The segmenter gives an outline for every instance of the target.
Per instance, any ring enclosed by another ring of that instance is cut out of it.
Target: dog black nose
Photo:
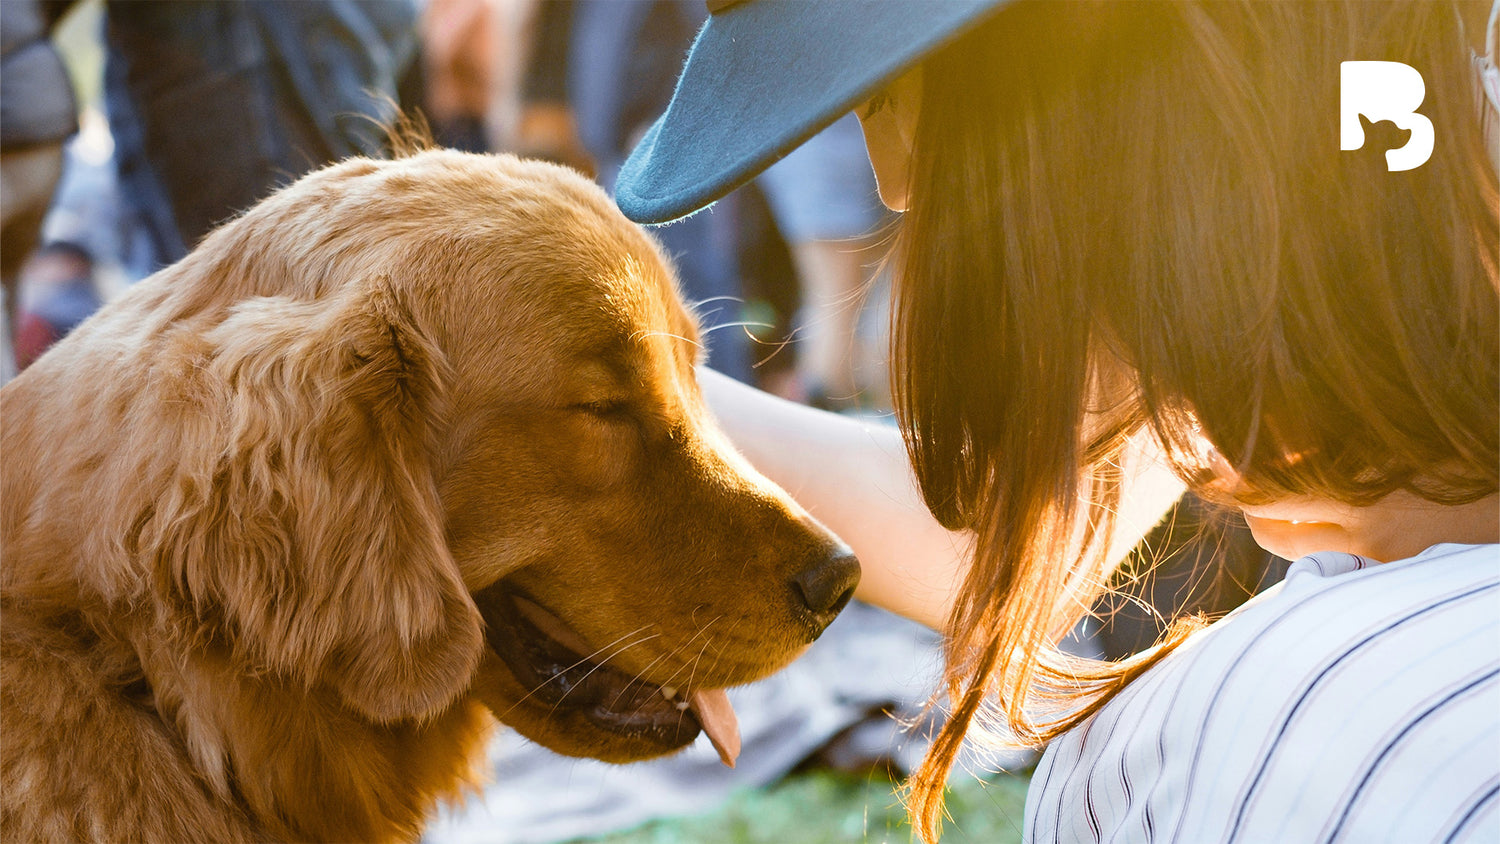
[[[844,608],[852,597],[860,576],[860,568],[858,560],[848,548],[840,545],[828,557],[797,575],[793,580],[793,590],[803,609],[811,612],[819,632]]]

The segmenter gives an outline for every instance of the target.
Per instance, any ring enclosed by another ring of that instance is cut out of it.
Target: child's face
[[[1468,544],[1500,542],[1500,496],[1493,495],[1469,504],[1446,506],[1432,503],[1409,493],[1398,491],[1372,505],[1359,507],[1309,496],[1283,499],[1268,505],[1242,507],[1242,512],[1258,544],[1276,556],[1293,560],[1316,551],[1343,551],[1385,562],[1411,557],[1434,544],[1445,542]]]

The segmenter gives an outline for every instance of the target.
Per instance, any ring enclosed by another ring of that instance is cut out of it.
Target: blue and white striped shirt
[[[1402,561],[1382,565],[1345,553],[1318,553],[1297,561],[1281,583],[1195,636],[1120,693],[1094,716],[1052,743],[1033,776],[1024,819],[1026,842],[1355,842],[1500,842],[1500,545],[1465,546],[1444,544]]]

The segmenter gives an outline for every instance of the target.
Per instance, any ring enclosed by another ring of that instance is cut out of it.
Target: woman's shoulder
[[[1500,588],[1500,545],[1444,545],[1405,560],[1383,564],[1345,553],[1317,553],[1294,562],[1282,582],[1199,633],[1142,678],[1142,689],[1155,685],[1173,686],[1172,703],[1163,713],[1186,709],[1212,717],[1219,710],[1255,708],[1294,693],[1303,706],[1343,701],[1344,682],[1362,678],[1385,684],[1409,669],[1428,673],[1433,666],[1461,672],[1466,665],[1500,664]]]
[[[1237,676],[1265,673],[1254,682],[1258,689],[1301,688],[1314,675],[1334,666],[1375,658],[1387,674],[1396,667],[1386,659],[1391,647],[1405,652],[1415,648],[1445,650],[1446,643],[1469,632],[1500,631],[1500,545],[1437,545],[1412,558],[1384,564],[1346,553],[1328,552],[1310,555],[1294,562],[1281,582],[1198,634],[1152,672],[1156,681],[1190,685],[1222,699]],[[1462,656],[1500,659],[1500,651],[1470,649]]]
[[[1082,800],[1085,833],[1090,812],[1101,825],[1137,824],[1145,840],[1147,826],[1178,830],[1186,840],[1295,840],[1356,832],[1350,840],[1426,840],[1438,832],[1485,820],[1476,810],[1489,805],[1489,825],[1500,825],[1494,790],[1500,778],[1500,563],[1500,546],[1439,545],[1407,560],[1382,565],[1345,554],[1317,554],[1296,561],[1281,584],[1189,640],[1082,725],[1057,741],[1038,771],[1038,822],[1069,826],[1063,804]]]
[[[1381,605],[1399,606],[1417,594],[1440,591],[1456,586],[1493,584],[1500,580],[1500,544],[1471,545],[1443,543],[1432,546],[1411,558],[1387,563],[1381,563],[1347,553],[1323,552],[1309,555],[1293,562],[1281,584],[1246,606],[1252,610],[1262,602],[1297,601],[1305,596],[1363,581],[1384,586],[1400,583],[1404,591],[1390,595]]]
[[[1191,676],[1243,670],[1245,660],[1271,660],[1279,677],[1295,677],[1294,665],[1287,662],[1287,655],[1298,655],[1315,663],[1340,654],[1365,651],[1397,640],[1409,643],[1420,629],[1444,638],[1455,624],[1493,625],[1500,621],[1495,602],[1500,585],[1500,545],[1465,545],[1441,544],[1411,558],[1384,564],[1346,553],[1328,552],[1309,555],[1294,562],[1281,582],[1196,635],[1172,660]]]

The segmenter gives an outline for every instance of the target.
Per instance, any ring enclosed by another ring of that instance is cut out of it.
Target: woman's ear
[[[300,301],[274,296],[244,301],[205,335],[196,375],[209,442],[185,435],[178,488],[197,492],[173,497],[183,506],[173,513],[156,512],[166,545],[157,552],[161,586],[190,604],[193,614],[225,631],[236,658],[306,686],[330,686],[352,708],[379,722],[432,715],[466,690],[482,649],[481,620],[445,543],[443,515],[431,470],[446,378],[442,354],[421,332],[389,280],[382,277],[347,287],[332,300]]]

